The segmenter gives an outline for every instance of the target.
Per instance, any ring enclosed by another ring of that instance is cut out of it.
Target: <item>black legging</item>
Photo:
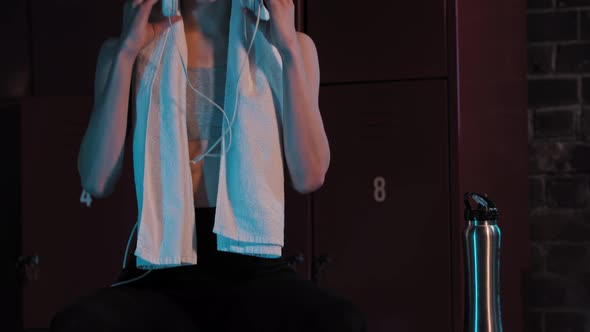
[[[164,331],[169,332],[200,331],[204,332],[215,331],[366,331],[365,316],[348,300],[299,277],[283,258],[270,259],[216,251],[216,235],[212,232],[215,208],[197,208],[196,212],[197,226],[197,251],[199,255],[199,264],[156,270],[136,281],[118,286],[100,289],[78,299],[55,314],[50,325],[50,331],[110,331]],[[145,272],[135,268],[134,262],[123,270],[117,281],[129,280]]]

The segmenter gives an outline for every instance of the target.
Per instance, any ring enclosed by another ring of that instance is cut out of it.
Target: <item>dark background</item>
[[[590,331],[590,218],[589,159],[590,109],[583,106],[588,100],[589,1],[528,0],[419,0],[410,2],[376,1],[361,6],[356,2],[301,1],[297,2],[297,29],[310,35],[318,48],[321,71],[320,107],[332,151],[332,162],[323,188],[309,195],[300,195],[287,186],[285,257],[303,256],[297,268],[302,275],[351,298],[368,315],[370,331],[461,331],[463,315],[462,196],[467,190],[485,193],[498,204],[503,235],[500,280],[504,331]],[[0,109],[4,167],[2,188],[6,231],[1,232],[6,245],[16,238],[16,256],[6,257],[9,263],[38,256],[37,277],[22,281],[23,272],[17,269],[17,329],[43,329],[55,310],[83,294],[112,282],[121,267],[126,242],[137,214],[129,148],[122,177],[113,196],[94,200],[90,208],[78,203],[81,189],[76,169],[77,150],[92,109],[94,69],[99,48],[104,39],[120,34],[121,1],[30,0],[10,2],[0,14],[4,41],[0,57]],[[385,183],[385,199],[377,197],[376,181]]]

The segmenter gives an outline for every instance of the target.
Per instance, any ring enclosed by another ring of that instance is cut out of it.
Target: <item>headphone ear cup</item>
[[[178,8],[178,0],[161,0],[162,12],[162,14],[166,17],[168,17],[176,15]]]

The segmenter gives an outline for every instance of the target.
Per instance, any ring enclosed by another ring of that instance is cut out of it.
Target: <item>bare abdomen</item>
[[[195,207],[215,207],[216,203],[218,184],[220,157],[205,157],[205,158],[196,163],[197,164],[190,163]],[[209,140],[193,140],[189,142],[189,156],[191,160],[199,156],[208,148]],[[209,154],[218,154],[220,150],[219,148],[220,144],[218,144]]]

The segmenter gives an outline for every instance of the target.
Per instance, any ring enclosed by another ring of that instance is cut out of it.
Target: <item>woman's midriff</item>
[[[192,185],[194,197],[194,203],[196,208],[201,207],[216,207],[216,202],[218,185],[219,171],[219,166],[220,158],[207,156],[195,164],[190,162],[192,181]],[[192,161],[208,149],[209,143],[213,144],[215,140],[210,141],[208,140],[189,140],[189,156]],[[208,154],[218,154],[220,150],[219,147],[221,143],[220,143]]]

